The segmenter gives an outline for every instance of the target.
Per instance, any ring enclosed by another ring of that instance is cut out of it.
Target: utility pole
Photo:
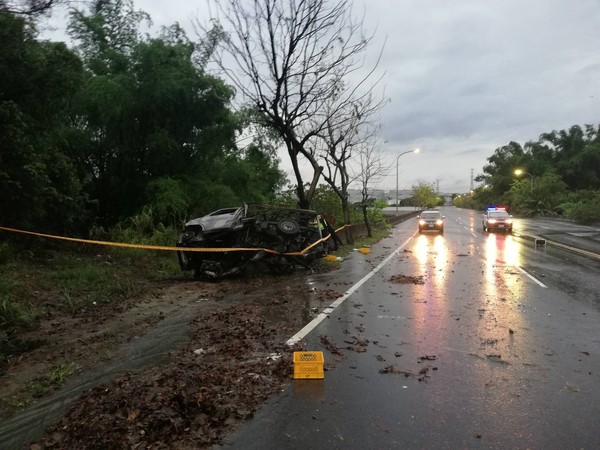
[[[398,176],[399,172],[398,171],[398,161],[400,157],[406,154],[411,153],[419,153],[420,149],[419,148],[415,148],[415,149],[407,151],[404,152],[399,154],[396,158],[396,213],[394,214],[398,215],[398,206],[399,202],[398,189]]]

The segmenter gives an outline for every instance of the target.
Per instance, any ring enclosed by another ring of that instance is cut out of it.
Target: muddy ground
[[[279,277],[255,277],[217,282],[182,279],[157,283],[151,296],[103,305],[74,317],[53,315],[45,319],[40,328],[24,337],[44,343],[12,363],[0,381],[0,443],[2,448],[15,448],[90,449],[123,448],[166,449],[205,448],[218,442],[240,422],[249,419],[267,398],[281,390],[292,374],[292,349],[284,342],[325,305],[339,294],[335,289],[320,291],[309,286],[306,273],[300,272],[294,275]],[[67,384],[51,383],[46,374],[53,371],[59,376],[61,367]],[[35,390],[36,384],[46,388]]]

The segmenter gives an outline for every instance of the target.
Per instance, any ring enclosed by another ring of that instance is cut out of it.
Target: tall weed
[[[8,332],[17,329],[26,328],[32,324],[33,320],[33,315],[28,308],[10,298],[7,294],[0,296],[0,331]]]

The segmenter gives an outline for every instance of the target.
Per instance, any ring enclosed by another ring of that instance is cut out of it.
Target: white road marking
[[[519,266],[513,266],[515,267],[521,272],[533,281],[540,286],[544,288],[547,288],[547,286]]]
[[[339,306],[357,290],[395,256],[406,247],[408,243],[416,234],[416,232],[410,237],[371,271],[349,289],[340,297],[336,299],[333,303],[326,308],[316,317],[285,343],[291,347],[303,339],[315,328],[333,312],[335,308]]]
[[[477,235],[473,230],[473,228],[467,225],[463,225],[464,229],[468,231],[472,236],[477,237]]]
[[[366,275],[349,289],[340,297],[327,307],[317,316],[292,337],[285,342],[289,346],[293,346],[304,338],[324,320],[340,305],[374,275],[384,267],[390,260],[404,249],[408,243],[416,234],[416,232],[410,237]],[[515,266],[519,271],[543,288],[547,288],[547,286],[519,266]]]

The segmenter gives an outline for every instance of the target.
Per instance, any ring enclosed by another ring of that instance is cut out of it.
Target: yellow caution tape
[[[22,230],[0,226],[0,230],[24,234],[53,239],[63,240],[73,242],[118,247],[168,251],[203,252],[226,252],[249,251],[263,251],[274,254],[278,254],[286,256],[302,256],[312,248],[320,243],[329,239],[329,236],[322,238],[303,250],[298,252],[281,253],[271,249],[256,247],[245,248],[239,247],[217,248],[178,247],[170,246],[158,246],[138,244],[132,244],[115,242],[92,240],[53,235],[46,234]],[[348,225],[344,225],[335,231],[337,232],[345,228]]]

